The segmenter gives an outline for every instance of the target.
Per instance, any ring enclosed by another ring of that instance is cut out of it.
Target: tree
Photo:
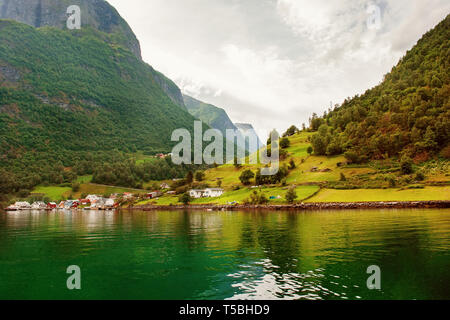
[[[311,146],[310,145],[307,149],[307,152],[310,156],[313,152],[313,147]]]
[[[400,166],[401,166],[401,170],[402,174],[407,175],[412,174],[414,172],[412,164],[412,161],[409,159],[404,159],[403,161],[402,159]]]
[[[298,131],[299,133],[299,129],[294,125],[292,125],[283,135],[283,137],[288,137],[293,135],[297,133]]]
[[[346,159],[352,163],[360,163],[361,161],[360,157],[359,156],[356,152],[349,150],[344,155]]]
[[[291,159],[289,163],[289,165],[288,169],[291,170],[295,169],[296,167],[296,165],[294,159]]]
[[[217,182],[217,187],[220,188],[221,188],[222,184],[222,180],[219,179]]]
[[[192,199],[189,194],[190,193],[186,192],[182,194],[179,198],[179,202],[181,202],[185,205],[188,205],[192,200]]]
[[[296,194],[295,187],[293,186],[291,187],[290,187],[286,194],[285,198],[288,203],[293,203],[298,197],[297,192]]]
[[[340,181],[343,182],[347,181],[347,179],[345,175],[343,174],[345,173],[341,173],[340,176]]]
[[[241,175],[239,178],[243,185],[248,185],[252,182],[250,182],[255,176],[255,174],[250,170],[245,170]]]
[[[199,182],[203,181],[205,178],[205,173],[202,171],[197,171],[195,174],[195,179]]]
[[[192,171],[189,171],[186,176],[186,183],[190,185],[191,184],[193,183],[194,177]]]
[[[265,204],[269,202],[269,201],[265,195],[262,191],[256,192],[258,191],[254,190],[249,199],[244,200],[245,203],[254,204]]]
[[[285,138],[280,139],[280,146],[282,149],[286,149],[290,147],[290,141],[287,137],[283,137]]]

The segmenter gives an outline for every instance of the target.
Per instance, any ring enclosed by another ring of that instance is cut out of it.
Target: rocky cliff
[[[62,29],[67,29],[67,21],[68,17],[67,10],[70,5],[79,5],[81,12],[81,27],[85,26],[89,26],[106,33],[113,35],[113,39],[119,44],[127,48],[141,61],[141,50],[139,42],[129,25],[107,1],[101,0],[79,0],[75,1],[71,0],[0,0],[0,19],[10,19],[36,27],[52,26]],[[174,103],[186,110],[181,92],[175,83],[156,70],[153,74],[155,80]]]
[[[125,20],[123,20],[116,10],[104,0],[79,0],[75,1],[71,0],[0,0],[0,19],[10,19],[36,27],[51,26],[64,29],[67,28],[67,18],[68,20],[67,8],[72,5],[78,5],[81,10],[81,25],[93,27],[103,32],[115,35],[118,42],[128,48],[141,60],[141,51],[139,42],[131,29]]]

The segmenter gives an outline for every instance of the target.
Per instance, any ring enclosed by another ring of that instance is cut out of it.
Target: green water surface
[[[394,210],[295,212],[139,212],[30,212],[0,213],[0,299],[450,299],[450,210]],[[66,268],[71,265],[78,265],[81,270],[81,290],[68,290]],[[375,264],[381,268],[381,290],[368,290],[366,283],[368,277],[367,268]]]

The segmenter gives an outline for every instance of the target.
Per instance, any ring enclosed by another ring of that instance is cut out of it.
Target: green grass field
[[[63,199],[67,199],[71,197],[75,199],[79,199],[84,194],[88,194],[107,195],[115,193],[119,193],[130,192],[140,194],[146,193],[146,190],[134,189],[118,187],[98,185],[89,183],[80,184],[80,188],[78,192],[72,192],[72,188],[68,187],[64,187],[48,186],[49,187],[40,186],[36,187],[32,192],[32,194],[43,194],[44,196],[49,198],[53,201],[59,201]]]
[[[65,198],[69,195],[70,195],[72,189],[69,187],[43,186],[37,186],[32,192],[32,193],[37,194],[42,194],[49,198],[52,201],[60,201],[63,197]]]
[[[92,181],[92,177],[94,176],[90,175],[84,175],[86,176],[81,176],[77,177],[77,180],[76,181],[81,184],[90,183]]]
[[[223,196],[216,198],[208,198],[194,199],[191,204],[217,204],[221,205],[233,202],[241,203],[250,196],[252,192],[259,189],[243,188],[236,191],[227,191]],[[262,191],[269,200],[269,203],[274,204],[282,204],[286,203],[285,196],[288,188],[275,187],[277,188],[261,188]],[[144,201],[137,204],[139,205],[152,204],[162,205],[179,204],[178,196],[165,196],[155,200]],[[319,186],[298,186],[296,190],[298,197],[297,201],[303,200],[311,196],[319,190]],[[269,199],[271,197],[278,197],[279,195],[282,199]]]
[[[394,201],[420,201],[443,200],[450,200],[450,187],[426,187],[423,189],[368,189],[346,190],[323,189],[316,195],[305,202],[349,202]]]

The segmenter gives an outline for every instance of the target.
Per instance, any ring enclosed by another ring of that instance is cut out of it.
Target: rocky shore
[[[163,206],[149,205],[137,207],[130,207],[129,210],[141,210],[145,211],[164,210],[196,210],[219,211],[254,210],[284,211],[288,210],[299,211],[305,210],[309,211],[328,210],[370,209],[392,209],[425,208],[450,208],[450,201],[415,201],[411,202],[374,202],[324,203],[303,203],[288,205],[183,205]]]

